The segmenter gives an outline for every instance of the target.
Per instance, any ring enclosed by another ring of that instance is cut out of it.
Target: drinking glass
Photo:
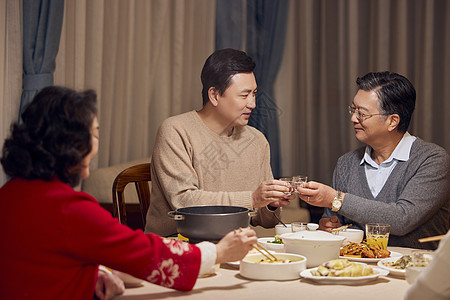
[[[287,196],[291,196],[295,191],[295,189],[293,185],[293,177],[283,177],[285,178],[280,178],[279,180],[287,182],[289,185],[288,184],[289,191],[284,193]]]
[[[294,193],[298,193],[297,188],[298,187],[303,187],[307,182],[308,177],[304,175],[296,175],[298,176],[293,176],[292,180],[294,189]]]
[[[296,232],[303,231],[307,230],[307,223],[299,222],[292,222],[291,225],[292,232]]]
[[[386,224],[374,223],[370,223],[365,225],[367,244],[372,245],[370,244],[377,246],[381,249],[385,249],[387,248],[390,231],[390,225]]]

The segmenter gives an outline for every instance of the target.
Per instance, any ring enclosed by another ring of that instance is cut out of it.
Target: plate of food
[[[379,261],[378,261],[377,265],[381,268],[388,270],[391,275],[404,277],[405,275],[406,266],[410,263],[412,259],[410,255],[403,255],[405,256],[397,257],[392,257],[383,259]]]
[[[381,249],[378,247],[373,245],[369,245],[365,242],[359,243],[355,243],[351,242],[340,249],[340,258],[345,258],[352,261],[367,263],[376,263],[382,259],[387,258],[399,258],[403,255],[397,252],[386,250],[388,249]]]
[[[389,274],[388,270],[372,266],[362,263],[349,261],[348,259],[336,259],[324,263],[318,267],[307,269],[301,272],[300,275],[304,278],[309,279],[322,284],[336,284],[357,285],[366,283],[375,280],[381,276],[385,276]]]
[[[278,235],[275,235],[275,237],[268,237],[258,238],[258,243],[260,244],[267,249],[270,250],[278,252],[284,252],[284,246],[283,242],[279,237]]]

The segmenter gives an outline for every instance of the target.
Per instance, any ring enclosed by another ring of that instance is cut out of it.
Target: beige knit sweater
[[[262,133],[250,126],[236,128],[231,136],[227,137],[220,136],[208,128],[201,119],[195,110],[169,118],[163,122],[158,131],[152,157],[152,186],[150,206],[146,220],[146,232],[151,232],[164,236],[176,233],[176,222],[168,216],[168,212],[183,207],[202,205],[231,205],[245,207],[252,210],[251,194],[259,186],[262,181],[273,178],[270,163],[270,152],[269,145]],[[252,224],[267,227],[274,227],[277,223],[273,213],[265,207],[256,209],[257,214],[252,219]],[[276,213],[280,214],[280,209],[276,209]]]

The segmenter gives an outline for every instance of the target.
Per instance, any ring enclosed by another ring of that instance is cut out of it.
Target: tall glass
[[[365,225],[366,236],[367,244],[376,246],[380,248],[381,249],[385,249],[387,248],[390,231],[390,225],[386,224],[374,223],[370,223]]]

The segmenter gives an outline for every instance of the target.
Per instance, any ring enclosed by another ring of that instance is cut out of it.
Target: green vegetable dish
[[[280,236],[276,235],[275,236],[273,241],[267,241],[267,243],[279,244],[283,244],[283,241],[278,237]]]

